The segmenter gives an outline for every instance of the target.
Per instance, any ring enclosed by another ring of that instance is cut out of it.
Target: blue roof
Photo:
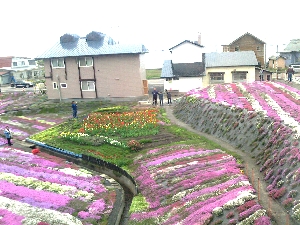
[[[161,75],[161,78],[173,77],[174,76],[173,74],[172,65],[172,61],[170,60],[165,60],[163,64]]]
[[[209,53],[205,53],[205,66],[208,67],[219,67],[240,66],[257,66],[258,62],[256,57],[254,51],[238,51],[234,52],[223,52],[219,53],[215,52]]]
[[[121,54],[140,54],[147,53],[148,49],[144,45],[140,44],[120,44],[116,43],[113,39],[106,35],[98,32],[93,31],[87,35],[87,37],[80,37],[76,35],[66,34],[60,38],[60,41],[56,43],[53,47],[46,51],[42,54],[37,56],[36,59],[56,58],[65,57],[88,56],[102,55]]]

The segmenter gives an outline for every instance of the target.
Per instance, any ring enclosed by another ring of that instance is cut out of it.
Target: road
[[[0,88],[2,93],[11,92],[23,92],[21,91],[30,92],[34,92],[34,87],[26,88],[22,89],[24,88],[18,88],[12,87],[9,85],[1,85],[1,87]]]

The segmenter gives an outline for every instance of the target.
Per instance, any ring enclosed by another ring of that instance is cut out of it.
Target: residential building
[[[219,53],[215,52],[209,53],[205,53],[205,72],[206,76],[203,77],[203,82],[202,86],[206,87],[212,84],[223,83],[246,82],[252,82],[258,79],[255,77],[255,68],[259,65],[255,55],[254,51],[237,51],[235,52],[225,52]]]
[[[286,59],[285,64],[286,62],[285,66],[287,67],[292,64],[300,64],[300,39],[292,39],[286,47],[281,53],[280,51],[280,55]]]
[[[7,84],[13,82],[15,81],[13,80],[32,80],[32,81],[37,79],[40,78],[40,72],[38,67],[36,64],[35,60],[30,58],[24,57],[14,57],[8,56],[10,57],[0,57],[0,72],[1,70],[0,79],[0,83],[3,84]]]
[[[280,70],[285,69],[286,65],[286,58],[280,55],[278,56],[273,56],[269,57],[268,66],[269,70],[270,69]]]
[[[204,46],[201,45],[201,37],[199,33],[198,37],[198,41],[192,41],[186,40],[173,47],[169,49],[171,53],[171,59],[165,60],[162,69],[161,78],[165,78],[164,85],[164,89],[171,90],[181,92],[186,92],[194,88],[202,87],[202,81],[204,74],[204,63],[202,55],[204,51]]]
[[[84,37],[80,37],[72,34],[64,34],[54,46],[42,54],[35,58],[44,61],[44,66],[48,99],[77,99],[100,98],[106,98],[114,100],[128,98],[130,99],[144,97],[148,92],[148,87],[144,60],[144,56],[148,51],[143,44],[121,44],[117,43],[110,37],[100,32],[92,31]]]
[[[265,51],[266,43],[248,32],[246,33],[227,45],[222,45],[223,47],[223,52],[227,52],[244,51],[252,51],[254,52],[260,67],[265,67],[266,58],[265,53]]]

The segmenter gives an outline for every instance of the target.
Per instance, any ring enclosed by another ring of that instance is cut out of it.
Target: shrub
[[[135,151],[139,151],[142,147],[141,143],[137,142],[139,141],[133,140],[131,140],[127,142],[128,147],[132,150]]]
[[[291,208],[293,205],[293,198],[288,198],[282,202],[282,205],[287,209]]]
[[[234,213],[233,212],[229,212],[226,216],[227,219],[231,219],[230,218],[234,217]]]

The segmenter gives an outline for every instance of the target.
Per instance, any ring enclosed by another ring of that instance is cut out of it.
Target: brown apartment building
[[[146,71],[144,61],[144,54],[148,52],[144,45],[140,44],[121,44],[117,43],[110,37],[100,32],[93,31],[84,37],[79,37],[78,35],[66,34],[60,37],[60,41],[51,48],[35,58],[44,61],[45,77],[46,79],[47,93],[49,99],[77,99],[100,98],[112,99],[137,98],[144,97],[148,92],[148,86],[146,78]]]
[[[227,45],[222,45],[223,47],[223,52],[227,52],[244,51],[254,51],[255,54],[258,62],[259,66],[264,67],[265,67],[265,61],[266,63],[265,54],[265,47],[266,43],[248,32],[246,33]]]

